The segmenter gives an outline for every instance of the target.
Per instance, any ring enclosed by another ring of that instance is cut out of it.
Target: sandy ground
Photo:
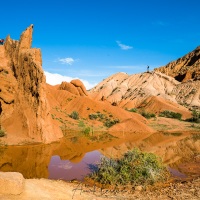
[[[90,187],[83,184],[75,183],[68,183],[61,181],[56,181],[44,179],[27,179],[25,183],[25,189],[23,193],[19,195],[0,195],[0,200],[36,200],[40,199],[45,200],[66,200],[70,199],[81,200],[90,200],[113,199],[118,199],[116,200],[125,199],[139,199],[144,200],[163,199],[161,200],[175,199],[186,200],[184,199],[196,200],[200,200],[200,178],[193,180],[181,180],[183,181],[178,180],[173,183],[166,183],[165,185],[157,186],[141,190],[137,188],[130,190],[124,189],[120,191],[115,190],[109,191],[105,189],[101,190],[97,188]]]

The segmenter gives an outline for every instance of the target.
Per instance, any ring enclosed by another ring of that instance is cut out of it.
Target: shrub
[[[89,135],[90,131],[90,127],[86,127],[83,131],[84,135],[87,136]]]
[[[131,112],[137,112],[137,109],[135,108],[131,108],[131,109],[127,111]]]
[[[117,123],[119,123],[119,119],[113,119],[115,120],[108,119],[104,122],[104,126],[108,127],[109,128]]]
[[[124,109],[130,112],[137,112],[137,109],[136,108],[132,108],[130,109],[126,108]]]
[[[166,180],[168,173],[166,167],[162,164],[161,159],[154,154],[141,152],[139,149],[134,149],[126,153],[125,153],[121,159],[115,159],[103,157],[100,162],[96,167],[96,169],[89,177],[94,180],[102,184],[117,185],[127,185],[125,184],[137,185],[152,184],[158,181]]]
[[[96,113],[90,114],[89,115],[89,119],[94,120],[98,118],[100,119],[98,120],[103,120],[105,117],[105,115],[99,112]]]
[[[98,118],[98,115],[94,114],[89,114],[89,119],[93,120]]]
[[[166,110],[162,112],[158,115],[161,117],[173,118],[181,120],[182,116],[182,114],[181,113],[177,113],[170,111]]]
[[[152,118],[156,116],[154,113],[150,113],[143,111],[141,113],[142,116],[148,119]]]
[[[79,113],[75,111],[74,111],[68,116],[71,117],[71,118],[76,120],[79,119]]]
[[[84,122],[80,120],[78,126],[79,127],[85,127],[85,126]]]
[[[200,133],[196,133],[192,135],[192,139],[195,141],[200,140]]]
[[[180,132],[174,132],[172,133],[171,134],[171,135],[176,136],[181,136],[183,134]]]
[[[186,119],[186,121],[198,123],[200,123],[200,112],[199,112],[196,110],[192,110],[192,118]]]
[[[0,129],[0,137],[4,137],[6,134],[4,130],[2,129]]]

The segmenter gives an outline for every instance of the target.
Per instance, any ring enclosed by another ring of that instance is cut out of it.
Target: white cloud
[[[128,50],[133,48],[134,47],[123,44],[119,41],[116,41],[119,47],[123,50]]]
[[[63,81],[69,82],[74,79],[78,79],[80,78],[74,77],[70,77],[61,75],[56,73],[52,73],[45,71],[46,81],[48,84],[53,85],[61,84],[62,80]],[[82,81],[87,90],[91,89],[92,88],[96,85],[96,83],[94,84],[90,83],[86,80],[85,80],[79,79]]]
[[[57,60],[63,64],[66,64],[71,65],[76,61],[74,59],[69,57],[70,58],[61,58]]]

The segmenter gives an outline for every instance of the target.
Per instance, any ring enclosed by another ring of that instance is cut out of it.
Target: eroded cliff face
[[[45,86],[46,80],[42,68],[41,50],[36,48],[31,48],[32,40],[33,24],[22,33],[19,41],[12,40],[9,35],[6,39],[4,46],[0,46],[0,78],[1,82],[0,89],[0,98],[2,110],[1,118],[2,124],[7,134],[7,139],[12,143],[22,142],[25,140],[31,142],[42,142],[47,143],[56,140],[62,136],[61,130],[53,126],[52,120],[49,114],[49,105],[46,99]]]
[[[173,77],[177,80],[181,82],[186,82],[184,81],[192,80],[197,81],[195,80],[200,80],[200,47],[199,45],[196,49],[182,57],[175,61],[171,62],[165,66],[155,69],[155,70]]]

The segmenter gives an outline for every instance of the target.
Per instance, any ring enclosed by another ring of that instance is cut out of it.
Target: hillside
[[[196,49],[191,52],[180,58],[175,61],[169,63],[165,66],[158,68],[155,69],[155,71],[163,73],[169,76],[173,77],[177,80],[181,82],[185,82],[189,80],[194,80],[192,81],[200,80],[200,47],[199,45]]]
[[[91,97],[97,100],[103,100],[116,104],[120,107],[130,109],[135,108],[158,114],[162,111],[166,110],[170,110],[176,112],[182,113],[183,117],[186,118],[190,116],[190,113],[187,108],[178,104],[179,100],[183,95],[179,92],[178,94],[177,90],[180,91],[184,90],[184,86],[173,78],[159,72],[145,72],[145,73],[129,75],[124,73],[118,73],[111,76],[104,80],[95,87],[90,92]],[[192,106],[194,104],[200,105],[199,100],[195,101],[191,96],[195,94],[190,94],[191,101],[189,102]],[[194,89],[192,86],[190,90]],[[189,97],[186,99],[189,101]]]
[[[124,127],[123,131],[140,132],[154,132],[151,128],[147,126],[147,120],[138,114],[128,112],[121,108],[110,105],[108,102],[96,101],[89,96],[83,84],[80,80],[72,80],[70,83],[64,82],[60,85],[54,86],[47,85],[42,67],[42,59],[40,49],[30,47],[32,43],[33,24],[22,33],[19,41],[10,39],[10,36],[7,37],[4,45],[0,46],[0,111],[1,119],[0,117],[1,128],[5,131],[6,136],[0,139],[2,143],[11,144],[24,144],[41,142],[48,143],[58,140],[65,135],[68,130],[81,131],[108,131],[117,124],[123,123],[128,120],[129,125]],[[73,114],[79,115],[74,118]]]
[[[47,143],[58,140],[71,131],[80,131],[85,134],[104,131],[109,132],[114,132],[119,131],[136,133],[151,133],[155,131],[148,126],[148,121],[138,113],[142,112],[154,113],[157,117],[160,112],[167,110],[182,114],[183,119],[191,117],[191,113],[188,108],[200,108],[200,81],[195,70],[194,79],[181,82],[177,81],[175,74],[171,74],[175,77],[169,76],[156,70],[152,72],[146,72],[138,74],[129,75],[123,72],[115,74],[105,79],[90,91],[86,91],[85,87],[81,81],[77,79],[70,82],[63,82],[59,85],[53,86],[46,84],[45,76],[42,67],[42,59],[40,49],[30,47],[32,43],[33,24],[22,33],[19,41],[13,40],[8,35],[4,45],[0,46],[0,78],[1,82],[0,89],[0,109],[1,115],[0,122],[7,135],[0,140],[8,144],[19,144],[40,142]],[[181,60],[189,59],[195,62],[189,61],[184,65],[193,64],[188,71],[199,66],[198,56],[199,48]],[[182,68],[176,68],[176,74],[178,69],[182,74],[184,67]],[[136,110],[139,112],[129,112],[130,109]],[[169,65],[174,67],[174,64]]]

